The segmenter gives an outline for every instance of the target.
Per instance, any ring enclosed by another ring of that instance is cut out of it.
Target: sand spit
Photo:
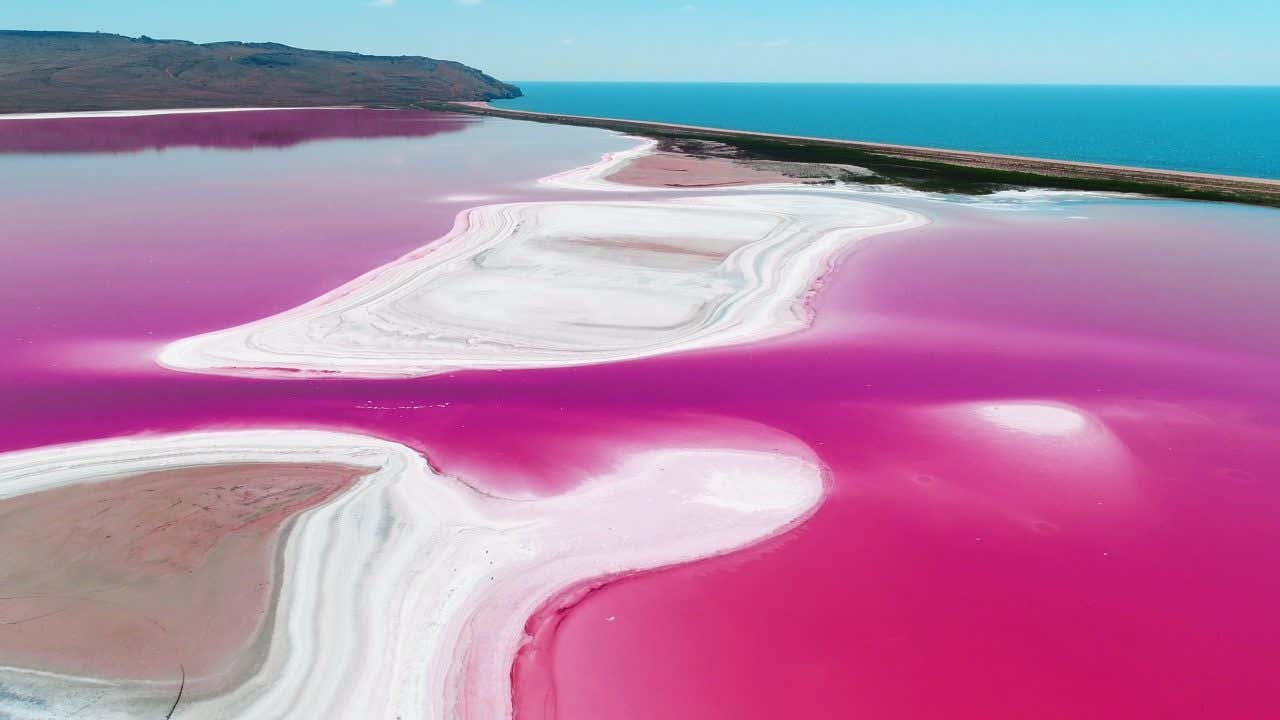
[[[540,179],[541,184],[573,190],[609,191],[616,192],[644,190],[682,190],[715,189],[750,186],[779,186],[795,185],[803,181],[783,171],[789,168],[769,167],[717,157],[699,157],[679,152],[661,149],[661,143],[641,138],[640,144],[629,150],[607,154],[597,163],[576,168]]]
[[[414,254],[376,270],[304,306],[242,326],[177,341],[162,349],[158,362],[175,370],[256,376],[345,375],[371,377],[425,376],[458,370],[542,368],[602,363],[750,342],[799,330],[810,322],[804,297],[841,252],[863,237],[925,224],[923,216],[892,207],[791,187],[786,192],[730,193],[639,201],[555,202],[489,205],[464,212],[450,235]],[[562,185],[593,185],[637,150],[548,180]]]
[[[790,177],[779,172],[764,171],[730,160],[718,158],[698,158],[676,153],[659,152],[637,159],[609,176],[607,181],[632,186],[689,189],[787,183],[793,181]]]
[[[247,670],[233,684],[185,670],[180,652],[164,678],[138,679],[36,668],[0,667],[0,716],[48,719],[90,715],[98,719],[161,716],[177,701],[176,718],[502,718],[510,715],[510,671],[529,616],[557,592],[584,580],[721,554],[778,533],[808,515],[822,501],[824,482],[819,467],[795,457],[735,450],[667,449],[631,455],[610,476],[594,478],[567,494],[533,500],[496,499],[434,472],[423,458],[404,446],[363,436],[317,431],[270,430],[217,432],[112,440],[0,455],[0,498],[12,503],[31,493],[101,494],[112,485],[161,472],[199,473],[257,464],[340,467],[362,476],[328,501],[295,516],[276,561],[277,592],[267,627],[239,660]],[[130,648],[103,647],[104,654],[127,654]],[[76,516],[57,521],[78,527],[86,518]]]
[[[722,143],[707,141],[636,138],[641,143],[630,150],[607,154],[598,162],[543,178],[541,183],[566,189],[602,191],[673,190],[713,190],[739,187],[766,190],[789,188],[815,184],[824,185],[864,181],[876,174],[866,168],[845,164],[777,161],[741,158],[735,148]]]
[[[600,128],[638,135],[732,143],[742,141],[763,141],[777,148],[852,151],[892,166],[899,160],[917,164],[911,172],[900,173],[899,181],[910,180],[922,170],[944,179],[949,177],[959,184],[990,182],[1009,185],[1153,194],[1157,196],[1230,201],[1275,206],[1280,200],[1280,180],[1123,166],[925,147],[791,135],[669,123],[514,110],[486,105],[463,105],[447,102],[422,103],[423,108],[488,116]],[[961,172],[957,177],[956,168],[974,168],[995,173],[981,177]]]
[[[658,150],[659,144],[656,140],[645,138],[629,138],[637,141],[636,145],[625,150],[604,154],[598,162],[573,168],[538,179],[539,184],[562,189],[611,192],[634,191],[638,188],[607,180],[610,176],[623,171],[632,163],[654,155]]]

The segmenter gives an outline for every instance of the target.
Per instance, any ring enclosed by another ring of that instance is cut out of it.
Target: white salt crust
[[[425,376],[459,370],[543,368],[605,363],[752,342],[806,328],[811,318],[803,300],[839,255],[863,237],[924,225],[928,221],[917,213],[828,193],[792,190],[788,192],[721,193],[638,201],[573,201],[486,205],[462,212],[451,234],[416,253],[373,271],[303,306],[251,323],[173,342],[161,350],[157,361],[170,369],[218,374],[291,377],[322,374],[380,377]]]
[[[809,461],[778,454],[734,450],[662,449],[629,456],[612,471],[560,496],[521,500],[493,497],[433,471],[424,458],[402,445],[354,434],[297,430],[251,430],[118,439],[0,454],[0,498],[169,469],[249,463],[336,463],[367,469],[369,474],[336,498],[301,514],[288,532],[282,554],[274,622],[248,651],[262,654],[254,671],[225,691],[201,695],[200,688],[228,685],[189,677],[180,700],[176,683],[147,683],[64,676],[30,669],[0,667],[0,716],[24,720],[88,717],[104,719],[163,716],[177,698],[173,718],[182,720],[358,718],[502,718],[511,716],[510,675],[527,618],[559,591],[590,579],[714,556],[778,534],[810,514],[825,495],[822,471]]]

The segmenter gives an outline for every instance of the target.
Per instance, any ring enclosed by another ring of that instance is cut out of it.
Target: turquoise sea
[[[1280,87],[973,85],[527,82],[520,83],[526,97],[494,104],[517,109],[682,123],[747,130],[993,152],[1072,160],[1280,179]]]

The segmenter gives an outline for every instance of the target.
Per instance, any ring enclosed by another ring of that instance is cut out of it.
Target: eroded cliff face
[[[198,44],[177,40],[158,40],[101,33],[0,31],[0,113],[22,112],[232,106],[405,105],[428,100],[477,101],[520,96],[520,90],[461,63],[416,56],[371,56],[354,53],[305,50],[275,43],[226,42]]]

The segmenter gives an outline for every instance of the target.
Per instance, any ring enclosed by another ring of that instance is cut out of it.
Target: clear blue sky
[[[234,39],[278,42],[319,49],[344,49],[383,54],[419,54],[462,61],[509,80],[677,80],[722,81],[1116,83],[1280,84],[1280,0],[577,0],[33,0],[0,0],[0,28],[90,30],[207,41]]]

